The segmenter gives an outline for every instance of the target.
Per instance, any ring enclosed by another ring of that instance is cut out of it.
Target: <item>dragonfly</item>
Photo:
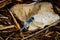
[[[34,17],[29,18],[26,22],[25,21],[23,26],[20,30],[21,33],[30,23],[34,20]]]

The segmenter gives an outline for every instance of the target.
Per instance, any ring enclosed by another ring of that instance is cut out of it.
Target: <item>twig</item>
[[[14,16],[12,12],[8,9],[8,10],[10,13],[13,19],[16,26],[15,27],[18,31],[20,28],[20,26]]]
[[[18,30],[20,30],[20,26],[16,19],[15,18],[12,12],[8,9],[8,10],[10,13],[13,19],[16,26],[14,27]],[[23,37],[23,33],[21,31],[20,36]]]
[[[2,30],[10,28],[14,28],[14,25],[10,25],[12,26],[8,26],[4,27],[6,26],[2,27],[4,26],[0,27],[0,30]]]
[[[43,36],[50,37],[52,36],[48,36],[54,32],[50,32],[48,33],[47,33]]]
[[[5,40],[1,37],[0,35],[0,40]]]
[[[16,40],[20,39],[19,40],[22,38],[16,38],[10,37],[12,39],[16,39],[14,40],[18,39]]]
[[[39,31],[33,34],[23,38],[22,40],[26,39],[33,36],[38,34],[39,33],[44,31],[50,28],[50,27],[55,25],[60,22],[60,19],[58,20],[47,27],[46,28]]]
[[[15,34],[13,33],[7,37],[6,40],[7,40],[13,35]]]
[[[56,32],[56,33],[60,35],[60,32]]]
[[[48,33],[49,32],[48,28],[45,33]]]
[[[8,19],[8,17],[0,17],[0,19]]]

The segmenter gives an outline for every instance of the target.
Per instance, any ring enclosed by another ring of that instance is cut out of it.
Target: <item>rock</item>
[[[33,16],[34,17],[34,21],[30,23],[29,28],[28,28],[29,31],[34,31],[34,30],[40,29],[40,28],[42,29],[42,28],[44,28],[46,25],[49,25],[58,20],[58,19],[60,19],[60,17],[53,11],[52,7],[53,8],[51,3],[48,3],[48,2],[40,2],[40,3],[36,3],[36,4],[35,3],[32,3],[32,4],[18,4],[12,7],[11,10],[21,21],[25,22],[28,18],[30,18],[29,16]],[[36,11],[37,11],[37,14]],[[33,9],[34,8],[34,9]],[[39,10],[38,9],[39,9]],[[38,11],[37,10],[38,10]]]

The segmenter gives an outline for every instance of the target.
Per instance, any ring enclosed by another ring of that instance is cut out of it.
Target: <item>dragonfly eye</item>
[[[26,21],[29,23],[32,22],[34,19],[34,17],[32,17]]]
[[[34,17],[30,18],[33,20],[34,20]]]

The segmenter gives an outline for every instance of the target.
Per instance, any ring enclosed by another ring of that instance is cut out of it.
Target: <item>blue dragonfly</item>
[[[34,17],[29,18],[25,23],[24,21],[24,24],[20,31],[21,32],[31,23],[34,19]]]

